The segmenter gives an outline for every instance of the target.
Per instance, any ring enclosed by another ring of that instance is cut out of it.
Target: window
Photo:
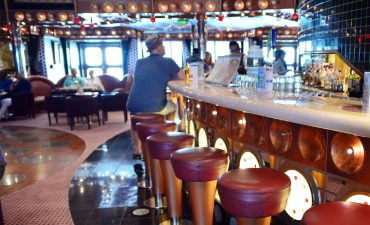
[[[182,41],[163,41],[163,44],[165,48],[165,52],[166,52],[164,56],[165,57],[171,58],[181,67],[183,63],[183,45]],[[143,58],[149,56],[150,54],[151,53],[147,52],[147,48],[145,44],[145,42],[141,42],[141,46],[139,47],[138,48],[138,54],[139,58]]]
[[[213,59],[216,60],[220,56],[230,55],[229,44],[230,41],[208,41],[206,50],[211,53]],[[241,49],[241,42],[239,41],[237,41],[240,47]]]
[[[104,74],[112,75],[120,80],[123,78],[123,55],[121,45],[118,43],[82,43],[80,46],[83,51],[82,66],[83,70],[82,75],[87,77],[90,70],[94,71],[94,74],[97,76]]]

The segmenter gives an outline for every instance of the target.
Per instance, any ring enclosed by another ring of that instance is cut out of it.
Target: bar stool
[[[312,207],[305,212],[301,221],[301,225],[327,225],[331,224],[340,225],[369,225],[370,206],[362,204],[356,203],[352,203],[341,201],[338,202],[333,202],[320,204]]]
[[[227,170],[228,160],[228,156],[227,152],[220,149],[209,147],[194,147],[192,148],[187,148],[178,150],[171,154],[171,163],[174,169],[176,176],[184,181],[188,181],[191,204],[193,212],[194,225],[213,225],[213,212],[217,178]]]
[[[222,175],[218,180],[217,186],[220,197],[222,207],[230,214],[237,217],[237,225],[243,225],[257,224],[260,225],[269,225],[271,221],[271,216],[279,214],[285,209],[289,195],[291,183],[289,177],[278,171],[267,168],[251,168],[247,169],[240,169],[232,170]]]
[[[147,138],[147,142],[149,153],[153,159],[159,160],[162,173],[164,180],[165,187],[165,191],[167,198],[169,220],[162,222],[161,224],[183,224],[187,223],[183,220],[179,220],[182,216],[182,180],[178,179],[176,176],[170,160],[171,154],[172,153],[180,149],[192,146],[194,141],[194,136],[185,133],[179,132],[168,132],[166,133],[159,133],[152,135]]]
[[[139,114],[132,115],[131,118],[131,130],[133,139],[134,151],[137,154],[142,154],[144,159],[145,169],[145,179],[139,182],[138,181],[138,186],[142,188],[150,188],[150,182],[149,177],[151,176],[150,171],[150,163],[147,156],[147,152],[142,149],[142,146],[137,134],[136,129],[136,125],[138,122],[153,121],[157,120],[162,121],[164,120],[164,116],[160,114],[150,113],[137,113]]]
[[[146,155],[149,162],[151,178],[152,190],[154,197],[148,199],[144,201],[144,205],[151,208],[161,208],[166,207],[166,203],[163,201],[162,197],[164,193],[163,177],[160,168],[159,161],[152,158],[148,151],[147,137],[153,134],[159,133],[163,133],[173,131],[175,131],[177,127],[176,123],[172,121],[147,121],[145,122],[140,122],[136,123],[136,130],[139,138],[142,144],[142,148],[145,156]]]

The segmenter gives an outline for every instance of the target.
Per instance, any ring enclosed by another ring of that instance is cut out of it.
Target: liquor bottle
[[[187,86],[191,85],[190,84],[190,80],[189,67],[188,63],[186,63],[185,70],[186,85]]]

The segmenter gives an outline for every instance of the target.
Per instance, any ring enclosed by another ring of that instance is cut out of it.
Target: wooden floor
[[[21,189],[38,181],[43,180],[67,167],[81,155],[85,148],[85,142],[80,138],[75,135],[51,129],[43,128],[33,128],[17,126],[0,126],[0,144],[4,151],[8,164],[3,178],[0,183],[0,197],[12,193]],[[19,182],[14,184],[17,180]]]

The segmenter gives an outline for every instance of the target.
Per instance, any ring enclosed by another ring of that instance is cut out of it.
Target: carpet
[[[33,127],[46,127],[72,133],[78,136],[84,140],[86,144],[86,148],[80,157],[68,167],[44,180],[29,186],[21,190],[8,195],[1,198],[3,209],[5,224],[9,224],[13,225],[18,224],[56,224],[61,225],[66,224],[73,224],[68,204],[68,192],[71,179],[75,171],[79,166],[90,154],[94,150],[102,143],[120,133],[129,129],[129,122],[125,125],[122,112],[109,112],[109,121],[103,126],[98,126],[94,123],[91,130],[87,130],[87,125],[82,126],[78,126],[71,132],[65,117],[60,116],[59,120],[61,124],[49,127],[46,113],[38,114],[35,119],[18,119],[15,121],[2,121],[0,125],[9,125]]]

